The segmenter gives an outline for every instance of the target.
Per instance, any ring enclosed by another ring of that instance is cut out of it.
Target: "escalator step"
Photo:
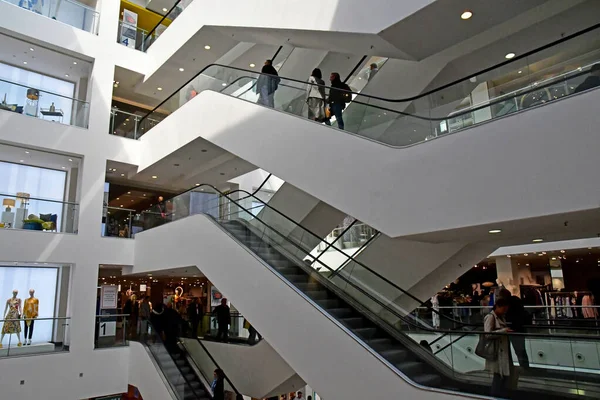
[[[305,293],[308,291],[319,290],[322,286],[318,283],[314,282],[311,282],[307,283],[300,283],[296,284],[296,287]],[[342,309],[344,310],[348,310],[352,311],[353,310],[347,309]]]
[[[314,300],[325,300],[329,298],[330,294],[327,290],[319,290],[317,291],[308,291],[304,292],[307,296]]]
[[[277,271],[281,274],[285,276],[288,275],[297,275],[300,271],[299,267],[292,266],[278,267],[274,266]],[[273,264],[268,263],[271,265]]]
[[[353,310],[349,308],[331,308],[326,311],[330,314],[330,315],[337,319],[345,318],[346,317],[350,317],[357,314],[356,311]],[[300,288],[301,283],[296,286]],[[303,284],[306,285],[312,285],[310,284]]]
[[[349,328],[356,329],[360,328],[364,328],[367,321],[364,318],[360,317],[351,317],[349,318],[343,318],[339,320],[340,322]]]
[[[300,283],[307,283],[308,279],[309,279],[308,275],[302,274],[304,275],[286,275],[285,278],[289,281],[293,283],[299,282]]]
[[[431,374],[425,374],[423,375],[419,375],[411,378],[413,381],[421,385],[429,387],[437,387],[441,385],[442,381],[441,377],[439,375]]]
[[[379,354],[384,358],[393,364],[402,362],[402,361],[406,360],[409,355],[407,350],[403,349],[399,349],[398,348],[394,349],[391,349],[387,350],[379,351]]]
[[[317,300],[316,303],[324,309],[327,310],[331,308],[339,308],[341,301],[338,299],[326,299],[324,300]]]
[[[414,361],[407,361],[395,365],[397,369],[401,371],[406,375],[410,377],[416,376],[420,374],[422,375],[425,368],[425,366],[422,362]]]
[[[352,331],[358,336],[365,339],[370,339],[374,337],[377,333],[378,332],[377,328],[370,327],[368,328],[363,328],[353,329]]]

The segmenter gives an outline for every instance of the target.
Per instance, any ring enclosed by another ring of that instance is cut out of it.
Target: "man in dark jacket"
[[[187,308],[187,315],[192,329],[191,334],[191,338],[197,338],[198,334],[198,328],[201,322],[204,313],[203,310],[203,306],[200,298],[196,297],[193,302],[190,303]]]
[[[592,66],[590,70],[590,75],[579,85],[575,89],[574,93],[577,93],[600,86],[600,62]]]
[[[525,326],[532,324],[531,316],[525,309],[522,300],[518,297],[512,295],[510,291],[506,289],[502,289],[499,294],[499,298],[506,298],[509,302],[509,309],[506,315],[506,320],[510,328],[517,333],[525,333],[526,331]],[[510,340],[519,361],[519,365],[523,368],[529,368],[529,359],[526,351],[525,336],[519,335],[511,335]]]
[[[214,309],[213,313],[216,317],[218,326],[217,341],[228,342],[228,332],[229,326],[231,322],[230,309],[227,305],[227,300],[228,299],[224,298],[221,300],[221,304]]]
[[[339,73],[335,72],[330,74],[331,88],[329,94],[328,102],[330,106],[331,113],[335,116],[338,124],[338,128],[344,130],[344,125],[343,117],[342,113],[346,106],[346,103],[350,101],[351,99],[350,87],[341,81]]]

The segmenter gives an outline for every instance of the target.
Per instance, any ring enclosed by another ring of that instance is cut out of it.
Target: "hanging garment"
[[[588,318],[596,318],[598,315],[597,311],[595,308],[589,307],[594,305],[594,301],[593,296],[587,295],[585,295],[582,300],[582,302],[583,310],[582,308],[583,317],[587,319]]]

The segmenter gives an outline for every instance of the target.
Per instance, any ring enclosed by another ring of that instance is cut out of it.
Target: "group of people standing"
[[[329,95],[327,96],[321,70],[316,67],[312,72],[308,82],[306,103],[308,107],[308,118],[315,121],[331,125],[330,118],[334,115],[339,129],[344,129],[343,111],[348,103],[352,100],[352,95],[350,87],[341,80],[339,73],[333,71],[330,75],[331,86],[329,90]],[[272,108],[274,107],[274,95],[280,84],[280,79],[277,71],[272,64],[272,60],[266,60],[255,86],[255,90],[259,95],[257,103]]]

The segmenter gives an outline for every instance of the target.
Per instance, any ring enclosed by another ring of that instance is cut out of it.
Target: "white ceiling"
[[[133,185],[158,190],[162,189],[179,192],[189,189],[199,184],[210,184],[222,189],[229,187],[228,181],[258,168],[245,161],[201,138],[199,138],[176,151],[138,174],[136,166],[119,163],[112,161],[107,161],[107,180],[122,185]],[[157,176],[156,180],[153,176]]]
[[[81,164],[81,159],[76,157],[31,149],[8,145],[4,144],[0,144],[0,161],[2,161],[39,167],[60,170],[69,170],[77,167]]]
[[[54,77],[59,79],[76,83],[82,78],[89,77],[92,65],[90,62],[68,55],[34,44],[2,34],[0,34],[0,62],[12,65],[45,75]],[[27,65],[22,63],[26,61]],[[65,74],[69,75],[67,78]]]

